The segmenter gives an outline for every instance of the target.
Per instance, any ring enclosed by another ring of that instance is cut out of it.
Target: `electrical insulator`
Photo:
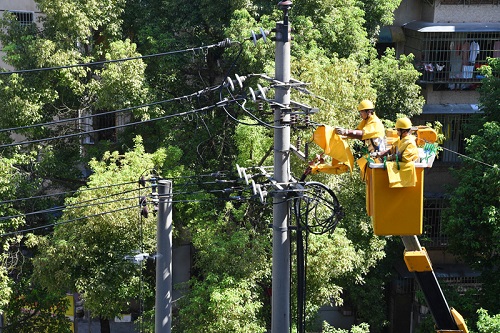
[[[235,74],[235,77],[241,89],[242,87],[243,89],[243,83],[246,79],[247,78],[246,76],[242,76],[240,77],[239,75]]]
[[[141,196],[139,199],[139,203],[141,207],[141,213],[140,213],[142,217],[148,218],[147,200],[146,196]]]
[[[145,176],[141,176],[139,180],[139,184],[140,186],[145,187],[146,183],[146,181],[144,177]]]
[[[306,114],[304,119],[306,127],[307,126],[311,125],[310,124],[310,115],[308,114]]]
[[[254,90],[250,87],[249,86],[249,90],[252,101],[256,102],[255,101],[257,100],[257,96]]]
[[[259,111],[263,111],[264,109],[264,105],[262,101],[259,101],[258,105],[258,109]]]
[[[225,87],[229,87],[233,92],[235,88],[234,85],[233,80],[229,77],[227,77],[224,85]]]
[[[300,150],[301,143],[301,139],[299,136],[296,141],[296,146],[297,150]]]
[[[262,87],[260,84],[257,84],[258,89],[260,96],[263,100],[267,100],[266,96],[266,92],[267,92],[269,88],[265,87],[267,88]]]
[[[151,195],[153,204],[154,206],[154,213],[155,215],[158,210],[159,198],[158,194],[157,189],[158,186],[156,181],[156,177],[151,177],[150,182],[151,180],[151,185],[152,191]]]

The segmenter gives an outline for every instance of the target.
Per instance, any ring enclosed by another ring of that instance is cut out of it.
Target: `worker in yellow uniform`
[[[338,135],[342,135],[350,138],[362,140],[368,149],[369,153],[385,151],[385,129],[380,119],[376,115],[374,111],[374,104],[369,100],[362,100],[357,107],[359,114],[362,119],[356,129],[348,129],[337,127],[335,130]]]
[[[418,160],[419,156],[415,136],[411,134],[412,122],[406,117],[402,117],[404,118],[399,118],[396,122],[396,128],[399,139],[393,145],[390,149],[382,152],[376,153],[371,154],[372,157],[386,157],[386,161],[397,161],[406,163],[409,162],[414,162]]]

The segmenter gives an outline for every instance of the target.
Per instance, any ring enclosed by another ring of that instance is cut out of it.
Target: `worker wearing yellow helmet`
[[[392,161],[397,160],[401,162],[410,162],[418,160],[418,151],[416,143],[416,138],[411,134],[412,128],[412,124],[410,119],[406,117],[401,118],[397,119],[396,124],[396,129],[399,136],[399,140],[394,143],[392,147],[384,152],[372,155],[375,157],[382,157],[386,156],[388,161]]]
[[[359,114],[362,119],[361,121],[355,129],[346,129],[338,127],[335,130],[337,134],[349,137],[350,138],[362,140],[368,148],[369,153],[377,152],[385,150],[385,129],[380,119],[375,115],[373,102],[369,100],[362,100],[357,107]]]

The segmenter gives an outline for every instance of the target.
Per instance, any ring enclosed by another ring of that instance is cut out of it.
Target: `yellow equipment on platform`
[[[428,150],[428,146],[437,141],[437,134],[432,128],[425,126],[419,126],[414,129],[417,135],[417,144],[419,148],[420,162],[400,163],[396,162],[378,163],[371,162],[367,164],[363,171],[366,184],[366,209],[368,214],[372,219],[374,233],[381,236],[390,235],[409,236],[422,234],[424,177],[424,168],[431,167],[435,156],[435,150]],[[395,130],[386,130],[387,144],[393,144],[398,138]]]
[[[371,216],[375,235],[421,235],[422,233],[424,168],[417,163],[415,168],[416,180],[415,186],[391,188],[387,171],[382,163],[369,163],[366,172],[366,207],[368,215]]]

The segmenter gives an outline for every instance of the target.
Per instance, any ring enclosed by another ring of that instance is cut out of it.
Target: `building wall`
[[[498,22],[500,19],[500,5],[441,5],[437,4],[434,9],[434,20],[429,22],[442,23],[463,23]]]
[[[0,0],[0,10],[22,10],[38,12],[38,8],[34,0]]]
[[[34,13],[33,18],[34,16],[34,22],[39,22],[40,12],[34,0],[0,0],[0,15],[4,15],[5,11],[30,11]],[[13,68],[5,63],[2,59],[5,54],[3,51],[3,47],[0,43],[0,68],[4,68],[8,70],[12,70]]]
[[[393,24],[396,26],[402,26],[406,23],[412,21],[418,20],[422,20],[421,14],[422,12],[422,4],[421,0],[402,0],[400,5],[394,13],[394,19],[395,19]]]
[[[449,157],[464,148],[461,127],[466,121],[475,108],[470,107],[470,113],[462,106],[478,104],[479,94],[472,85],[480,82],[469,83],[458,80],[458,84],[450,85],[452,76],[448,76],[443,79],[435,72],[435,78],[425,78],[425,71],[421,79],[422,93],[426,102],[424,109],[427,113],[413,117],[412,122],[421,125],[437,119],[443,126],[443,134],[447,136],[447,140],[443,145],[444,150],[440,152],[440,159],[434,163],[433,167],[425,170],[424,192],[426,200],[424,200],[424,235],[418,238],[426,248],[436,274],[442,287],[446,282],[443,277],[452,276],[462,285],[471,273],[470,268],[463,269],[464,265],[454,256],[447,251],[448,239],[441,229],[441,219],[446,205],[445,194],[448,188],[456,185],[457,181],[450,171],[450,166],[459,167],[459,161],[453,161]],[[400,7],[396,10],[394,26],[403,27],[410,22],[417,21],[433,23],[483,23],[500,22],[500,5],[441,5],[441,0],[402,0]],[[407,293],[393,293],[391,299],[391,321],[389,332],[412,332],[422,313],[415,310],[414,291]],[[425,44],[422,32],[404,27],[405,36],[402,48],[405,54],[414,53],[417,65],[421,62],[429,62],[425,55],[432,51],[440,51],[439,47],[447,43],[445,34],[425,35],[427,39],[432,39],[431,43]],[[480,35],[484,46],[490,35]],[[399,284],[407,276],[400,272]],[[451,65],[451,59],[447,65]]]
[[[474,90],[458,90],[436,91],[433,90],[433,85],[429,84],[423,91],[424,96],[427,104],[473,104],[477,103],[479,97],[479,93]]]

